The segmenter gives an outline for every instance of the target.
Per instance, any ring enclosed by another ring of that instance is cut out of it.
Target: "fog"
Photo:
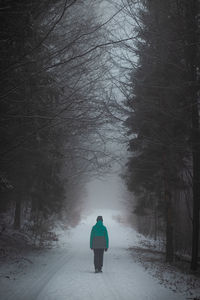
[[[86,194],[83,200],[84,204],[83,216],[91,215],[95,212],[98,215],[104,215],[106,211],[113,211],[113,214],[124,215],[129,216],[129,208],[130,204],[129,204],[128,200],[131,196],[126,187],[123,180],[117,173],[113,173],[100,178],[95,178],[88,182],[86,186]]]
[[[89,215],[95,211],[100,215],[107,210],[117,211],[123,214],[129,215],[130,197],[133,197],[127,189],[125,182],[120,176],[120,174],[123,170],[126,162],[127,152],[127,137],[125,137],[123,125],[122,127],[119,121],[117,127],[113,125],[111,133],[109,130],[110,126],[104,127],[104,133],[108,138],[108,139],[104,146],[106,150],[113,159],[111,172],[107,173],[102,176],[91,178],[86,185],[86,195],[82,200],[84,204],[84,210],[83,214]],[[110,19],[106,26],[108,33],[114,31],[116,35],[115,37],[111,35],[111,39],[122,39],[126,37],[124,32],[120,24],[125,22],[125,15],[120,11],[120,7],[117,5],[122,5],[121,1],[109,1],[105,0],[100,2],[100,6],[97,6],[99,15],[103,22],[106,22]],[[107,81],[104,88],[112,91],[112,96],[121,106],[124,99],[124,96],[120,89],[109,79],[109,85]],[[124,79],[124,70],[113,64],[110,70],[113,77]],[[119,57],[123,56],[122,53],[124,49],[116,49],[113,51],[120,52]],[[109,138],[114,138],[115,140],[109,142]],[[122,66],[124,62],[120,61]],[[124,119],[121,115],[120,119]],[[121,140],[123,143],[118,142]]]
[[[165,300],[200,299],[199,262],[200,215],[199,211],[200,183],[199,94],[200,7],[197,0],[191,1],[76,0],[34,1],[12,1],[1,1],[1,83],[0,95],[1,103],[0,122],[1,154],[0,183],[0,281],[1,286],[0,299],[37,300],[121,299],[130,300],[134,299]],[[96,222],[98,214],[103,216],[103,224]],[[92,274],[103,272],[99,277]]]

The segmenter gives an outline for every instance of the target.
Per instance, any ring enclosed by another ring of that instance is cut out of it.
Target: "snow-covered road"
[[[110,241],[110,247],[107,253],[104,254],[104,262],[103,273],[95,274],[93,264],[93,253],[89,248],[89,237],[91,228],[94,224],[96,219],[96,213],[85,219],[75,228],[71,230],[70,235],[66,235],[65,239],[61,247],[53,249],[38,260],[42,262],[38,265],[33,264],[26,270],[25,274],[21,274],[15,281],[7,281],[1,289],[1,300],[8,300],[86,300],[90,299],[95,300],[185,300],[184,295],[176,294],[160,285],[157,280],[145,272],[144,268],[134,262],[127,248],[137,242],[137,235],[135,231],[125,225],[117,222],[112,218],[113,212],[108,211],[103,213],[104,223],[107,227]]]

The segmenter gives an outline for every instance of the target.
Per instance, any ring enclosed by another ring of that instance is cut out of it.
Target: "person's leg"
[[[98,268],[98,251],[97,250],[99,249],[94,249],[94,267],[96,271]]]
[[[96,264],[98,271],[100,267],[100,249],[96,249],[97,255],[97,266]]]
[[[104,249],[99,249],[99,270],[101,270],[103,266],[103,259]]]

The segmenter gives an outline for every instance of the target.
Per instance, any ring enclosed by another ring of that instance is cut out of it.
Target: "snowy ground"
[[[138,240],[137,233],[126,225],[118,222],[116,216],[119,212],[111,211],[97,211],[86,218],[75,228],[66,233],[61,238],[59,246],[49,250],[35,252],[27,256],[24,262],[20,260],[19,264],[11,265],[3,264],[0,271],[0,278],[1,282],[0,297],[1,300],[62,300],[82,300],[86,299],[101,300],[167,300],[183,300],[187,298],[181,293],[174,293],[169,289],[159,284],[158,280],[146,272],[144,268],[133,259],[130,251],[126,250],[130,247],[137,246]],[[107,227],[110,240],[110,248],[104,255],[104,262],[103,273],[95,274],[93,264],[93,253],[89,248],[89,238],[91,227],[95,224],[96,216],[102,214],[104,218],[104,223]]]
[[[143,244],[144,236],[141,240],[141,246],[135,246],[130,248],[131,253],[134,260],[137,264],[141,264],[150,275],[156,278],[159,282],[161,284],[172,291],[182,293],[187,299],[191,299],[200,300],[200,278],[199,273],[193,274],[190,270],[190,263],[182,261],[176,261],[172,264],[167,264],[165,260],[165,252],[156,250],[155,243],[151,240],[148,241],[148,243]],[[150,242],[154,247],[150,247]]]

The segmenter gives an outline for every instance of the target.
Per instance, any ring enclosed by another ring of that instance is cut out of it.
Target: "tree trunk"
[[[173,211],[172,198],[171,187],[169,183],[169,178],[170,178],[168,166],[167,161],[167,157],[164,149],[163,158],[164,178],[164,187],[165,207],[166,227],[166,252],[165,254],[166,262],[173,262],[174,258],[174,230],[173,225],[174,227],[173,216]]]
[[[174,258],[174,238],[173,219],[173,215],[172,202],[171,193],[170,193],[167,188],[165,192],[166,210],[166,261],[169,262],[173,262]]]
[[[14,228],[16,229],[20,229],[21,223],[21,199],[19,196],[18,199],[16,201],[15,213],[14,220]]]
[[[192,122],[192,128],[193,132],[192,137],[192,148],[193,154],[192,152],[193,164],[193,223],[192,244],[192,254],[191,269],[193,270],[197,270],[198,266],[198,261],[199,239],[199,213],[200,191],[200,155],[199,134],[199,117],[198,112],[197,105],[194,107],[193,105]]]
[[[156,201],[154,209],[154,240],[157,241],[157,230],[158,226],[157,221],[157,201]]]
[[[188,31],[187,33],[188,37],[187,58],[187,62],[190,74],[189,79],[191,83],[191,116],[192,134],[191,138],[192,144],[192,150],[193,172],[193,222],[192,245],[192,253],[191,270],[197,270],[198,266],[198,260],[199,238],[199,227],[200,189],[200,150],[199,127],[199,122],[198,99],[197,74],[198,59],[197,54],[198,50],[197,46],[198,42],[198,28],[196,16],[198,15],[198,0],[193,0],[188,2],[186,8],[186,17],[188,21]]]

